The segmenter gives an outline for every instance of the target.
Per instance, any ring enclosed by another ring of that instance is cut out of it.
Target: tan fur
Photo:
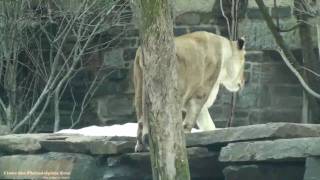
[[[199,128],[203,130],[213,130],[215,127],[208,111],[208,109],[214,102],[218,92],[220,84],[223,84],[229,91],[237,91],[243,86],[244,82],[243,76],[244,62],[244,57],[245,51],[238,48],[237,41],[231,41],[221,36],[206,32],[196,32],[184,35],[175,38],[176,53],[178,64],[178,90],[181,97],[184,117],[183,124],[185,132],[190,132],[192,127],[197,123]],[[136,112],[139,125],[137,137],[138,141],[136,147],[136,151],[140,151],[143,143],[142,137],[148,133],[148,129],[147,120],[143,120],[143,112],[142,108],[143,104],[143,88],[142,57],[141,50],[140,47],[137,51],[134,66],[135,103]]]

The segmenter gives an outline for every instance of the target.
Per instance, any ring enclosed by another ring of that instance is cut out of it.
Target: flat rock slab
[[[81,153],[85,153],[97,155],[108,154],[117,154],[129,152],[133,152],[136,138],[132,137],[115,137],[89,136],[85,136],[77,134],[12,134],[10,135],[0,136],[0,154],[26,154],[46,151],[59,152]]]
[[[219,158],[220,161],[225,162],[241,162],[264,161],[289,161],[302,159],[311,156],[320,156],[320,137],[312,137],[308,138],[283,139],[278,140],[270,141],[243,142],[231,143],[226,146],[222,148]]]
[[[68,137],[63,139],[48,139],[40,141],[41,146],[47,151],[62,152],[84,153],[96,155],[107,155],[120,154],[134,151],[135,141],[136,139],[132,137],[102,137],[82,136],[76,136],[72,137]]]
[[[304,171],[304,163],[300,163],[302,164],[260,164],[246,165],[230,166],[226,167],[223,171],[225,178],[225,180],[301,180],[303,179]]]
[[[133,152],[136,137],[113,137],[91,136],[85,136],[77,134],[14,134],[10,135],[0,136],[0,154],[7,154],[32,153],[39,151],[69,152],[78,153],[85,153],[98,155],[109,154],[118,154],[130,152]],[[277,139],[282,138],[286,139],[290,138],[309,137],[320,137],[320,125],[308,124],[280,123],[270,123],[268,124],[263,124],[229,128],[215,130],[211,131],[187,134],[186,139],[188,147],[214,146],[221,147],[231,142],[248,141]]]
[[[245,126],[228,128],[219,129],[211,131],[202,132],[187,134],[186,138],[188,147],[198,146],[219,145],[224,145],[231,142],[248,141],[258,140],[279,139],[283,139],[305,137],[320,137],[320,125],[310,124],[285,123],[269,123],[267,124],[261,124]]]

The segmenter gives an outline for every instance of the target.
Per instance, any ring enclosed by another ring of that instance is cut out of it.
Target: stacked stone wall
[[[301,118],[302,98],[302,88],[296,78],[284,63],[279,54],[275,51],[276,45],[271,34],[264,21],[254,0],[249,0],[239,23],[239,32],[240,36],[245,36],[247,42],[246,47],[247,50],[245,72],[246,72],[246,86],[238,95],[233,126],[238,126],[271,122],[300,122]],[[136,50],[139,45],[139,33],[133,13],[131,18],[128,22],[128,24],[115,27],[115,32],[122,30],[125,32],[116,47],[104,54],[104,62],[115,65],[124,64],[123,68],[115,71],[114,76],[119,77],[105,83],[100,89],[99,97],[95,101],[99,119],[100,122],[108,124],[119,122],[135,121],[133,103],[132,72],[131,70]],[[197,0],[181,1],[177,0],[176,3],[174,32],[176,36],[196,31],[206,31],[225,36],[228,34],[226,24],[224,19],[221,15],[219,1],[213,0],[208,0],[203,3]],[[271,16],[275,18],[279,17],[279,21],[281,28],[285,29],[294,26],[296,22],[293,1],[277,1],[277,9],[271,1],[265,1],[267,7]],[[221,87],[217,100],[214,105],[209,111],[218,127],[225,127],[230,114],[231,93]],[[294,51],[298,59],[301,59],[300,46],[300,42],[297,28],[296,30],[282,34],[290,48]]]

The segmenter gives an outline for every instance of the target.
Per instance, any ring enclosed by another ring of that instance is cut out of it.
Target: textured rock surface
[[[81,180],[96,179],[97,172],[96,161],[93,157],[86,155],[82,154],[60,153],[51,152],[49,153],[34,155],[20,155],[4,156],[0,157],[0,179],[68,179]]]
[[[110,157],[108,158],[107,163],[108,168],[105,169],[104,173],[103,178],[107,180],[115,180],[113,179],[122,180],[151,180],[152,178],[149,153],[128,153],[120,156]],[[218,180],[223,179],[222,169],[222,165],[217,162],[218,153],[213,152],[209,152],[206,148],[189,148],[188,151],[189,161],[192,179],[195,180],[213,179]]]
[[[320,178],[320,158],[318,157],[308,157],[306,160],[305,170],[304,179],[302,180],[319,180]]]
[[[177,17],[176,18],[176,24],[181,25],[196,25],[200,23],[200,15],[196,13],[185,13]]]
[[[282,6],[293,6],[293,1],[291,0],[277,0],[277,5],[281,7]],[[251,7],[257,7],[257,5],[255,1],[256,0],[248,0],[248,6]],[[265,5],[268,7],[273,7],[274,5],[274,1],[264,1]]]
[[[272,141],[266,141],[246,142],[232,143],[227,145],[226,147],[222,148],[219,158],[220,161],[225,162],[245,162],[258,161],[256,162],[263,161],[289,161],[302,159],[311,156],[320,156],[320,137],[312,137],[308,138],[285,139],[281,139]]]
[[[275,49],[277,46],[269,29],[266,24],[261,17],[259,20],[246,19],[240,22],[239,27],[240,34],[245,35],[247,41],[246,48],[249,49],[261,50],[266,49]],[[298,30],[295,30],[288,33],[285,33],[284,36],[285,41],[289,46],[291,48],[299,48],[300,46],[300,39],[298,34]],[[288,28],[293,26],[297,23],[295,18],[290,19],[283,20],[282,19],[281,24],[284,28]],[[260,13],[258,9],[253,9],[248,11],[255,12]],[[255,17],[260,17],[257,15],[252,15]]]
[[[96,100],[97,106],[97,114],[100,119],[105,119],[103,120],[107,121],[117,116],[126,116],[131,115],[134,113],[132,103],[132,97],[127,95],[121,94],[123,95],[114,95],[106,96],[103,98],[98,99]]]
[[[214,3],[215,5],[216,0],[202,0],[200,4],[198,0],[176,0],[175,3],[175,13],[177,16],[186,12],[211,12],[213,8]]]
[[[187,135],[187,146],[200,146],[226,144],[230,142],[243,141],[247,141],[267,139],[286,138],[309,137],[315,137],[320,136],[320,125],[301,124],[287,123],[270,123],[266,124],[262,124],[246,126],[238,127],[231,128],[219,129],[212,131],[202,132],[190,134]]]
[[[226,167],[223,171],[225,178],[225,180],[302,180],[304,172],[304,167],[303,163],[297,165],[279,164],[254,165],[250,165],[230,166]]]

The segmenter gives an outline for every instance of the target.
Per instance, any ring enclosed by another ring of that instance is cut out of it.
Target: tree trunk
[[[304,80],[301,75],[302,70],[301,69],[300,63],[298,62],[293,54],[287,46],[284,41],[284,40],[278,31],[278,29],[274,23],[273,22],[271,17],[268,12],[268,10],[263,1],[264,0],[255,0],[263,17],[273,36],[278,46],[278,51],[282,57],[284,61],[289,68],[294,74],[297,78],[304,89],[310,95],[318,99],[320,99],[320,94],[315,91],[312,89],[310,87]]]
[[[144,90],[144,105],[143,110],[144,118],[149,124],[149,138],[150,152],[152,164],[153,180],[186,180],[190,179],[189,167],[185,145],[185,139],[182,127],[182,117],[180,99],[177,90],[178,85],[177,72],[177,66],[174,43],[171,0],[139,0],[140,14],[141,23],[140,26],[140,34],[142,41],[142,46],[143,65],[142,63]]]
[[[54,125],[53,132],[55,132],[59,131],[60,125],[60,109],[59,104],[60,106],[60,99],[59,97],[60,93],[60,89],[57,89],[54,93],[53,104],[54,102]]]
[[[312,37],[311,27],[308,23],[307,25],[308,19],[308,15],[306,14],[308,10],[304,8],[304,4],[299,1],[295,0],[295,4],[297,9],[301,10],[303,11],[298,11],[296,12],[296,16],[298,21],[302,22],[299,27],[299,31],[303,60],[303,66],[308,69],[319,74],[320,63],[317,60],[316,53],[315,55]],[[316,123],[315,119],[318,119],[319,115],[318,110],[319,112],[319,109],[316,98],[313,97],[307,94],[309,111],[308,123]],[[315,90],[319,93],[320,87],[320,82],[314,74],[306,70],[303,71],[305,81],[309,84],[311,88]]]
[[[320,24],[317,24],[317,42],[318,48],[319,62],[320,60]],[[318,22],[320,21],[320,14],[318,18],[319,19]]]

